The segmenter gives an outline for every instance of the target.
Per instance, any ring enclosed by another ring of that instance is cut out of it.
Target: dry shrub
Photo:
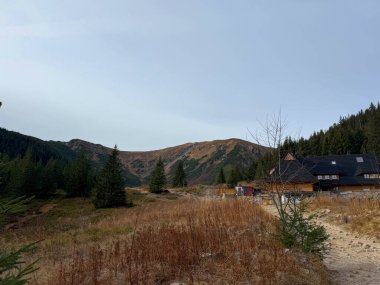
[[[126,211],[120,211],[98,223],[96,227],[114,227],[127,226],[133,229],[130,233],[98,243],[75,245],[70,256],[66,258],[57,257],[53,260],[46,261],[34,277],[31,284],[56,284],[61,285],[80,284],[169,284],[176,281],[191,284],[272,284],[327,284],[324,268],[318,260],[297,251],[285,251],[273,237],[277,227],[276,221],[258,206],[248,201],[234,200],[206,200],[182,199],[175,202],[158,202]]]

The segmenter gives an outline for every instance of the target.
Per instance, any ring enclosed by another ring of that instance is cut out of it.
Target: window
[[[324,177],[322,177],[326,180],[329,180],[330,178],[330,176],[328,175],[324,175]]]
[[[336,161],[331,161],[332,166],[333,165],[336,165]]]
[[[363,157],[356,157],[356,161],[359,163],[363,163],[364,159],[363,161]]]
[[[380,178],[380,175],[378,174],[364,174],[364,178],[367,179],[375,179]]]
[[[317,179],[318,177],[318,180],[322,180],[323,179],[322,175],[318,175]]]
[[[335,179],[335,180],[339,179],[339,176],[337,175],[331,175],[331,179]]]

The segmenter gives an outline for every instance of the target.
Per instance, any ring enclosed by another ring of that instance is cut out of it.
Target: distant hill
[[[44,141],[40,139],[34,137],[21,134],[17,132],[5,130],[4,128],[0,128],[0,153],[6,155],[10,158],[13,159],[18,156],[23,156],[29,147],[32,150],[35,161],[40,161],[47,162],[50,158],[55,159],[59,159],[70,160],[76,157],[76,152],[61,142],[49,141]]]
[[[190,143],[154,151],[136,152],[121,151],[120,156],[124,169],[124,175],[128,185],[135,186],[147,183],[152,170],[160,155],[164,161],[169,183],[179,161],[183,160],[189,184],[208,184],[213,183],[219,169],[223,167],[227,176],[234,165],[246,170],[250,162],[257,161],[256,178],[266,177],[268,170],[272,168],[274,163],[274,158],[269,155],[266,148],[240,139],[230,139],[205,142]],[[354,153],[374,153],[380,161],[380,103],[371,104],[368,109],[359,111],[356,115],[352,115],[340,118],[339,123],[333,124],[328,130],[316,132],[307,139],[303,138],[297,139],[287,138],[281,148],[282,156],[290,152],[298,156],[343,154]],[[0,128],[0,154],[4,154],[12,158],[25,153],[28,148],[32,149],[35,160],[45,162],[51,158],[69,161],[76,157],[79,151],[84,151],[95,165],[100,167],[105,161],[111,149],[106,147],[77,139],[66,142],[45,141],[35,138]]]
[[[150,175],[157,161],[161,156],[164,161],[166,174],[169,182],[174,174],[177,164],[180,160],[184,160],[184,167],[189,184],[209,184],[213,183],[220,168],[223,167],[227,175],[233,166],[245,168],[253,161],[263,156],[266,152],[267,148],[239,139],[228,139],[205,142],[189,143],[159,150],[139,152],[120,151],[120,158],[124,167],[127,184],[135,186],[148,183]],[[76,139],[65,144],[74,152],[84,151],[91,160],[96,163],[102,163],[106,158],[111,149],[98,144],[94,144]]]
[[[159,150],[139,152],[120,151],[120,158],[124,168],[124,175],[127,185],[132,186],[137,186],[148,183],[150,175],[159,157],[164,160],[165,169],[169,183],[170,183],[175,171],[177,164],[180,160],[184,160],[184,166],[189,184],[209,184],[214,183],[217,173],[222,166],[227,177],[232,167],[237,166],[243,169],[247,168],[249,164],[263,156],[266,152],[267,148],[239,139],[229,139],[204,142],[189,143]],[[46,141],[37,138],[0,128],[0,154],[6,155],[12,159],[18,156],[23,156],[29,147],[32,150],[35,161],[41,161],[46,163],[50,158],[61,160],[70,161],[76,157],[80,151],[84,151],[87,156],[95,166],[100,167],[103,165],[112,149],[101,145],[77,139],[72,140],[68,142]]]

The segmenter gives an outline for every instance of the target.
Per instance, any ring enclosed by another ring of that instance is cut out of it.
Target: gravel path
[[[329,271],[333,284],[355,285],[353,284],[368,285],[380,285],[380,241],[370,237],[356,234],[346,230],[342,226],[334,225],[327,221],[326,216],[322,217],[318,217],[317,222],[323,225],[330,236],[329,241],[329,251],[323,261]],[[266,211],[277,216],[275,206],[262,206]]]
[[[351,232],[347,231],[341,227],[328,222],[323,218],[319,218],[318,221],[323,225],[330,236],[329,243],[330,250],[324,260],[324,263],[329,270],[331,278],[335,284],[367,284],[380,285],[380,243],[376,239],[366,236],[362,236],[356,235]]]

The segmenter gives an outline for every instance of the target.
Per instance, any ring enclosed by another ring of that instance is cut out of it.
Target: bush
[[[26,265],[21,259],[22,255],[31,252],[36,249],[36,242],[22,247],[16,250],[10,251],[6,251],[0,250],[0,285],[21,285],[26,284],[28,280],[25,277],[39,268],[35,267],[37,260],[30,264]],[[27,201],[28,202],[33,198],[26,198],[23,196],[4,203],[0,203],[0,222],[10,213],[19,211]]]
[[[294,204],[287,208],[287,211],[283,210],[280,210],[280,231],[279,238],[283,245],[288,248],[296,247],[300,248],[305,252],[310,252],[322,258],[326,251],[326,245],[325,243],[329,237],[324,227],[316,224],[314,220],[314,215],[306,216],[306,206],[303,202],[298,205]]]

